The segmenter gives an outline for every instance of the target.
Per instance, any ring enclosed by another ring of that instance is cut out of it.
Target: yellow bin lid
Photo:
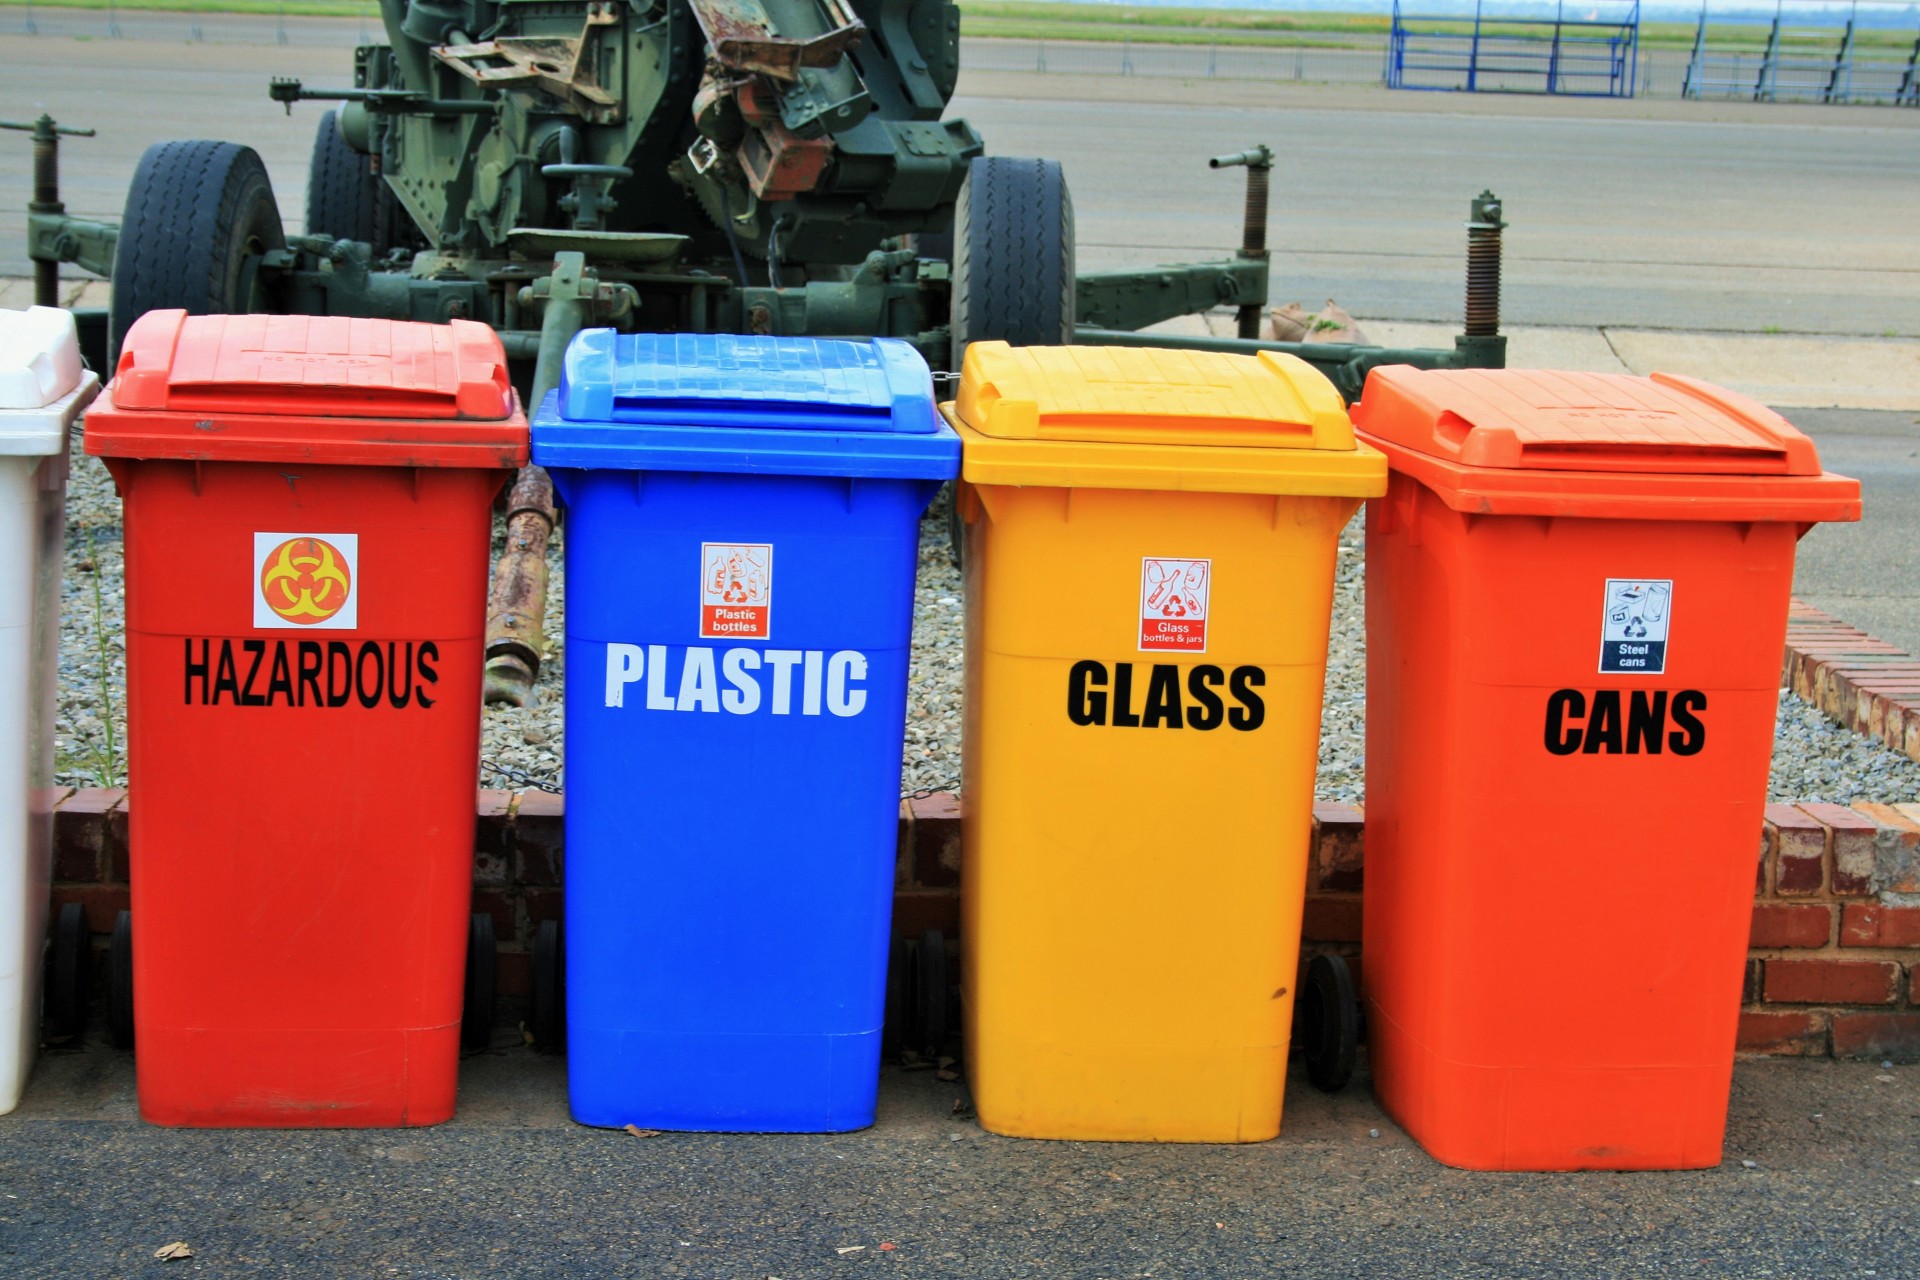
[[[1276,494],[1365,498],[1384,493],[1387,471],[1385,455],[1357,440],[1337,391],[1323,375],[1299,358],[1269,351],[1252,356],[1152,348],[1077,346],[1016,348],[990,340],[968,346],[956,401],[941,407],[963,439],[963,477],[972,484]]]

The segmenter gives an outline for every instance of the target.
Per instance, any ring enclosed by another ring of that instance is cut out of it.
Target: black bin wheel
[[[1300,1002],[1299,1025],[1303,1054],[1310,1082],[1323,1092],[1338,1092],[1348,1084],[1356,1067],[1359,1015],[1355,986],[1346,960],[1336,955],[1319,955],[1310,960]]]
[[[133,945],[130,911],[120,911],[117,916],[109,942],[107,962],[108,992],[108,1026],[111,1044],[118,1050],[133,1050],[135,1046]]]
[[[233,143],[200,140],[156,143],[143,153],[129,189],[115,254],[110,315],[112,358],[116,360],[125,336],[135,319],[151,309],[183,308],[193,314],[234,314],[273,311],[272,293],[259,269],[261,254],[286,247],[284,232],[266,169],[254,149]]]
[[[949,993],[949,948],[941,930],[931,929],[924,932],[918,942],[915,970],[916,1035],[914,1045],[922,1049],[928,1058],[936,1058],[945,1050],[952,1027],[948,1015]]]
[[[495,999],[496,942],[491,915],[476,913],[470,917],[462,1018],[461,1043],[463,1050],[473,1052],[486,1049],[491,1045]]]
[[[949,558],[956,567],[962,566],[964,558],[964,535],[965,525],[960,508],[960,480],[949,480],[942,489],[947,503],[945,514]]]
[[[61,906],[53,924],[46,963],[42,1029],[48,1043],[64,1043],[79,1038],[85,1031],[89,1009],[92,979],[91,934],[83,907],[76,902]]]
[[[1074,338],[1076,286],[1073,207],[1059,161],[991,156],[973,159],[954,210],[950,280],[950,370],[961,372],[966,347],[974,341],[999,339],[1023,346],[1070,344]],[[962,553],[958,514],[949,514],[950,555],[959,564]]]
[[[884,1060],[897,1061],[905,1049],[914,1045],[916,1037],[915,998],[918,943],[912,939],[896,938],[891,941],[885,985],[882,1036],[882,1055]]]
[[[536,1050],[547,1053],[558,1053],[564,1049],[564,954],[559,921],[548,920],[540,923],[535,932],[531,956],[532,982],[530,1030]]]
[[[396,247],[416,248],[421,242],[406,211],[388,183],[373,171],[371,157],[352,149],[339,129],[336,111],[327,111],[320,120],[311,155],[306,196],[306,233],[369,243],[376,258],[383,257]]]

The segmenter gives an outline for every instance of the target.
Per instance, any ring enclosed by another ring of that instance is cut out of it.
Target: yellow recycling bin
[[[968,348],[957,401],[943,407],[962,438],[967,653],[964,746],[963,991],[969,1070],[980,1123],[1002,1135],[1095,1140],[1260,1141],[1278,1134],[1296,973],[1337,537],[1364,498],[1385,492],[1385,457],[1357,441],[1333,385],[1298,358],[1087,347],[1015,349],[989,341]]]

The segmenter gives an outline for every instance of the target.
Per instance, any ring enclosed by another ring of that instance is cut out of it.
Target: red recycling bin
[[[169,1125],[310,1127],[439,1123],[453,1111],[471,878],[491,501],[529,446],[499,340],[485,325],[285,316],[203,316],[167,311],[146,314],[126,335],[115,378],[87,418],[85,451],[104,457],[124,501],[134,1018],[140,1113]]]

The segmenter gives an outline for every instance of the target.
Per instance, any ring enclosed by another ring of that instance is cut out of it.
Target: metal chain
[[[552,794],[562,794],[562,789],[551,779],[543,779],[517,768],[483,758],[481,762],[482,773],[495,776],[517,786],[534,789]],[[958,791],[961,784],[960,777],[952,777],[914,791],[902,793],[901,800],[911,800],[925,798],[935,794]]]
[[[541,779],[523,770],[484,758],[480,761],[483,773],[488,773],[521,787],[526,787],[553,794],[560,794],[562,789],[551,779]]]
[[[961,786],[961,779],[956,776],[912,792],[905,793],[901,796],[901,800],[911,800],[925,798],[935,794],[948,792],[957,793]]]

